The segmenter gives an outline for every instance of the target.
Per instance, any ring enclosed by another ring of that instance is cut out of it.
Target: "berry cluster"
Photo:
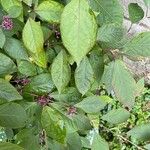
[[[48,103],[52,102],[52,98],[49,96],[48,96],[42,95],[44,96],[39,96],[37,99],[37,103],[42,106],[44,106],[48,105]]]
[[[72,106],[71,105],[68,109],[68,115],[71,116],[72,116],[77,113],[77,111],[76,107]]]
[[[3,28],[6,30],[12,30],[13,26],[13,24],[12,19],[8,16],[3,16],[3,20],[1,26]]]
[[[55,37],[58,39],[60,39],[61,35],[59,31],[55,30]]]
[[[11,81],[16,87],[19,93],[22,95],[23,90],[24,86],[26,86],[29,82],[30,84],[30,80],[27,78],[16,78],[15,80]]]
[[[26,85],[30,82],[30,80],[26,78],[22,78],[24,79],[16,79],[14,82],[21,85],[25,86]]]

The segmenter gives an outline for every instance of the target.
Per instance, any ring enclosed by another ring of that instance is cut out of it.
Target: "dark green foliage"
[[[123,62],[122,56],[129,56],[133,58],[150,56],[150,32],[142,33],[131,39],[126,38],[126,31],[123,27],[123,10],[118,0],[24,0],[0,0],[0,101],[0,150],[101,150],[133,150],[145,147],[149,148],[148,141],[150,140],[149,103],[146,99],[150,94],[148,90],[139,98],[137,98],[145,88],[143,79],[136,81]],[[129,6],[129,17],[132,23],[137,23],[143,18],[144,13],[141,7],[136,4],[131,3]],[[149,7],[149,1],[145,0],[146,7]]]

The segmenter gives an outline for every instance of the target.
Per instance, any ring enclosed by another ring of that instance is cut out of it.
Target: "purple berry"
[[[30,81],[29,79],[25,78],[21,79],[17,79],[13,82],[17,82],[15,83],[20,84],[24,86],[28,84]]]
[[[77,111],[76,107],[72,106],[71,105],[68,109],[68,115],[71,116],[72,116],[77,113]]]
[[[61,35],[59,31],[55,30],[55,35],[57,39],[60,39]]]
[[[25,86],[26,85],[31,81],[28,79],[22,79],[21,82],[21,84]]]
[[[12,30],[13,26],[13,24],[12,19],[8,16],[3,16],[3,20],[1,26],[3,28],[6,30]]]
[[[44,96],[46,95],[42,96],[39,96],[37,99],[37,103],[42,106],[44,106],[48,105],[48,103],[52,102],[52,98],[48,96]]]

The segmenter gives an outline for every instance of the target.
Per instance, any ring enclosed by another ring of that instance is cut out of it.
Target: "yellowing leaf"
[[[42,67],[46,68],[46,56],[44,51],[43,48],[44,39],[42,30],[40,24],[36,22],[30,18],[29,18],[23,30],[23,41],[25,45],[28,50],[29,53],[33,59],[36,64]]]
[[[42,112],[41,120],[42,126],[46,131],[48,136],[61,143],[63,143],[65,139],[66,135],[66,129],[64,125],[64,121],[63,121],[61,116],[55,111],[51,108],[47,106],[45,107],[44,108]]]

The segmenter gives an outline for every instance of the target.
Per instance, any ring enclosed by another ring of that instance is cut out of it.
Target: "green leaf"
[[[5,80],[0,78],[0,98],[3,99],[8,100],[6,101],[20,100],[22,99],[22,97],[18,92],[9,82]]]
[[[103,150],[109,150],[109,146],[107,142],[103,139],[102,139],[100,135],[96,134],[95,133],[94,138],[92,144],[91,150],[99,150],[101,148]]]
[[[127,133],[127,134],[133,138],[144,141],[146,141],[150,139],[150,129],[149,131],[150,127],[150,125],[148,122],[147,124],[143,124],[139,126],[136,126]]]
[[[125,106],[129,107],[129,108],[133,107],[135,99],[135,92],[136,84],[134,79],[131,74],[127,70],[124,63],[120,60],[118,60],[111,62],[106,68],[105,66],[105,70],[102,78],[102,82],[105,83],[107,91],[113,95]]]
[[[94,14],[90,9],[87,1],[85,0],[73,0],[65,7],[61,17],[61,25],[60,25],[62,40],[64,45],[72,56],[73,56],[73,59],[78,63],[82,60],[91,49],[94,46],[96,38],[97,28],[97,27]]]
[[[66,5],[67,4],[71,2],[71,0],[65,0]]]
[[[76,132],[72,133],[71,133],[67,135],[67,143],[69,150],[81,150],[82,146],[81,139],[78,133]]]
[[[20,16],[22,12],[22,7],[20,6],[15,5],[11,7],[10,8],[8,11],[8,15],[12,18],[16,18]]]
[[[36,22],[30,18],[29,18],[27,22],[24,27],[23,32],[23,41],[25,45],[29,51],[30,52],[34,53],[34,54],[43,50],[43,46],[44,42],[43,34],[40,24],[37,22]]]
[[[15,72],[16,70],[16,66],[14,62],[8,57],[5,55],[1,53],[0,54],[0,76],[2,76],[10,74]]]
[[[61,14],[63,10],[63,5],[60,4],[54,1],[45,1],[41,3],[35,10],[36,13],[44,20],[49,22],[50,23],[59,23],[60,21]]]
[[[72,133],[77,131],[77,126],[75,122],[73,122],[72,116],[67,114],[69,113],[66,111],[66,103],[58,102],[54,102],[56,103],[52,103],[51,105],[61,116],[63,120],[65,125],[66,131],[67,134]]]
[[[80,101],[81,97],[81,95],[75,87],[69,87],[65,89],[64,89],[60,95],[58,92],[54,92],[50,94],[51,96],[52,97],[56,100],[58,101],[70,103],[76,103]]]
[[[94,11],[98,12],[100,14],[97,16],[98,24],[101,25],[102,25],[110,23],[115,23],[121,25],[122,25],[123,21],[123,10],[118,0],[89,0],[91,7]]]
[[[24,129],[20,131],[16,136],[17,141],[19,141],[19,145],[25,149],[26,150],[41,150],[40,147],[39,140],[39,136],[35,136],[31,129]]]
[[[54,140],[49,139],[48,142],[48,146],[53,150],[66,150],[66,146],[65,145]]]
[[[13,7],[18,7],[16,6],[20,7],[21,11],[21,12],[17,18],[21,21],[23,21],[23,9],[21,1],[15,0],[6,0],[8,1],[4,0],[1,0],[1,4],[6,12],[8,13],[11,12]],[[15,12],[14,11],[15,15],[19,12],[17,12],[18,10]]]
[[[4,45],[6,40],[5,34],[3,32],[1,28],[0,30],[0,48],[3,48]]]
[[[91,149],[91,146],[89,140],[88,141],[87,137],[80,137],[82,142],[82,147],[88,148]]]
[[[41,120],[42,124],[42,127],[45,129],[48,136],[61,143],[65,143],[64,142],[66,135],[66,130],[64,126],[64,121],[63,121],[61,116],[55,111],[49,107],[47,106],[45,107],[44,108],[42,114]]]
[[[110,123],[113,124],[119,124],[124,122],[128,120],[127,119],[130,117],[130,113],[126,110],[122,108],[118,108],[120,109],[115,109],[110,111],[105,115],[103,115],[101,119],[105,120]]]
[[[4,46],[4,49],[7,54],[11,57],[15,59],[19,59],[28,60],[28,55],[24,46],[23,47],[23,43],[18,40],[14,38],[7,38],[6,42]]]
[[[123,50],[125,54],[135,57],[137,57],[141,56],[146,57],[150,56],[150,32],[143,32],[145,33],[140,33],[139,35],[135,37],[130,41],[124,45]]]
[[[136,23],[140,21],[144,16],[144,12],[142,8],[136,3],[131,3],[128,5],[129,17],[129,18],[132,23]]]
[[[76,68],[75,73],[75,80],[76,86],[80,93],[83,95],[91,88],[91,84],[93,83],[94,79],[94,73],[91,65],[87,57],[85,57],[80,63],[78,67]]]
[[[32,1],[34,0],[22,0],[24,3],[31,7],[32,5]]]
[[[25,101],[23,101],[19,103],[25,110],[28,117],[28,123],[32,124],[33,123],[34,125],[35,122],[35,120],[36,122],[39,118],[40,120],[41,114],[42,109],[40,105],[37,104],[37,101],[33,102],[30,101],[28,98],[27,100],[25,103]],[[31,102],[27,102],[28,101],[29,101]]]
[[[100,110],[101,110],[105,107],[107,103],[106,103],[102,100],[101,99],[99,96],[92,96],[85,98],[80,102],[75,105],[77,108],[80,108],[87,113],[93,113],[91,114],[96,113],[100,112]]]
[[[79,130],[77,131],[82,131],[91,130],[92,128],[91,122],[90,121],[88,117],[82,114],[78,114],[73,116],[72,117],[74,124],[75,122],[76,128]]]
[[[45,26],[42,26],[42,29],[44,38],[44,42],[47,42],[45,41],[50,40],[48,39],[52,36],[53,32],[52,30]],[[47,53],[48,48],[46,51]]]
[[[120,45],[120,42],[123,38],[124,33],[124,29],[122,27],[115,24],[106,24],[102,26],[98,29],[97,40],[98,41],[102,44],[108,45],[108,42],[110,46],[111,44],[111,47],[116,47],[117,49]]]
[[[55,50],[51,48],[46,50],[47,61],[50,63],[52,63],[54,59],[56,56]]]
[[[100,97],[104,102],[111,103],[114,101],[112,98],[106,95],[101,95]]]
[[[23,61],[19,61],[18,64],[18,71],[22,74],[26,76],[35,76],[37,73],[36,66],[32,63],[31,62],[22,60]]]
[[[52,81],[51,75],[48,73],[45,73],[38,75],[31,79],[31,81],[28,85],[30,91],[34,93],[41,94],[43,94],[50,93],[55,87]]]
[[[12,19],[13,23],[13,28],[10,30],[3,30],[4,33],[6,37],[12,37],[12,36],[16,37],[17,34],[19,39],[20,37],[18,36],[21,36],[22,28],[23,30],[24,23],[20,21],[17,19]],[[4,15],[6,15],[5,13]],[[19,33],[21,34],[18,34]]]
[[[7,103],[0,105],[0,126],[4,127],[13,128],[20,128],[25,126],[27,120],[27,116],[25,111],[19,104],[13,103]]]
[[[33,59],[35,63],[41,67],[46,68],[46,57],[45,53],[43,49],[44,39],[42,29],[39,23],[36,22],[30,18],[29,18],[27,22],[24,27],[23,32],[23,41],[25,45],[28,50],[29,53]]]
[[[47,60],[45,51],[42,51],[37,53],[34,55],[33,53],[32,57],[34,62],[39,66],[45,68],[47,67]]]
[[[63,118],[65,125],[67,134],[75,132],[78,130],[78,126],[76,124],[72,119],[72,118],[69,117],[71,116],[67,116],[63,117]]]
[[[0,149],[3,150],[25,150],[25,149],[21,147],[16,144],[14,144],[7,142],[0,142]]]
[[[92,68],[94,72],[94,77],[96,81],[98,84],[99,85],[101,79],[104,69],[104,60],[102,52],[102,50],[97,44],[92,50],[90,53],[90,55],[89,60]]]
[[[54,60],[52,64],[51,71],[52,79],[57,88],[59,92],[60,93],[61,93],[63,89],[67,86],[70,80],[71,74],[71,69],[67,61],[67,56],[65,52],[65,51],[62,50],[57,56]]]
[[[99,127],[100,122],[100,118],[99,113],[95,114],[87,114],[87,115],[90,120],[93,127],[93,128],[98,129]]]

